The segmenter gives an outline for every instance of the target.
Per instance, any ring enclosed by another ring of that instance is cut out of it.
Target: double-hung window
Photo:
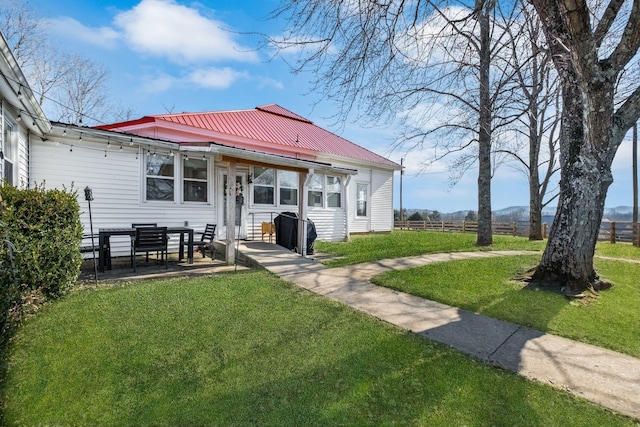
[[[334,208],[340,208],[342,204],[342,185],[340,177],[331,176],[327,176],[327,206]]]
[[[294,206],[298,205],[298,172],[280,170],[278,171],[279,199],[280,205]]]
[[[326,175],[314,174],[311,178],[309,185],[308,196],[308,206],[313,207],[319,207],[338,208],[342,207],[342,193],[343,191],[341,178],[336,176],[330,176]]]
[[[356,188],[356,217],[366,217],[367,215],[368,186],[367,184],[363,183],[357,183]]]
[[[308,198],[308,207],[323,207],[324,205],[323,201],[324,197],[324,175],[319,175],[316,174],[312,175],[309,183]]]
[[[253,190],[253,203],[257,205],[297,206],[298,202],[298,172],[279,170],[255,166],[254,165],[252,178]]]
[[[185,202],[208,202],[208,159],[199,159],[185,158],[183,164],[183,198]]]
[[[253,201],[255,204],[274,205],[275,201],[275,169],[261,167],[255,166],[253,169],[254,174],[253,179]]]
[[[146,200],[151,201],[174,201],[175,187],[174,160],[174,156],[162,154],[146,154]]]
[[[4,120],[4,125],[2,143],[0,147],[2,150],[2,155],[3,177],[7,184],[12,185],[16,185],[16,180],[15,176],[17,169],[15,166],[17,159],[17,154],[18,150],[17,145],[17,139],[16,126],[5,117]]]

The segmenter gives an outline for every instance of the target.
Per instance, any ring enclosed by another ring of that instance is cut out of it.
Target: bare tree
[[[625,81],[627,70],[638,69],[638,51],[640,47],[640,0],[612,0],[600,8],[587,4],[586,0],[531,0],[541,20],[554,63],[561,79],[563,101],[560,146],[561,175],[558,208],[543,257],[533,277],[536,282],[574,294],[590,289],[604,289],[611,285],[600,280],[593,267],[593,258],[607,191],[612,181],[611,165],[618,148],[627,132],[640,117],[640,85],[639,81]],[[620,88],[628,89],[622,94]]]
[[[421,149],[427,146],[434,149],[433,161],[455,156],[452,166],[462,174],[474,164],[478,164],[478,245],[492,244],[491,181],[494,132],[514,119],[509,109],[511,93],[512,70],[502,66],[492,67],[493,63],[504,64],[507,43],[502,36],[504,28],[513,17],[513,8],[505,12],[492,1],[477,1],[473,7],[448,7],[424,0],[409,2],[364,2],[307,0],[285,3],[275,14],[288,18],[289,28],[286,37],[272,41],[281,49],[294,48],[303,52],[295,71],[312,69],[316,74],[315,89],[321,89],[325,96],[338,103],[337,117],[346,117],[353,112],[376,123],[401,123],[404,130],[395,148]]]
[[[41,48],[42,43],[46,38],[42,21],[39,20],[28,2],[21,0],[0,0],[0,27],[5,38],[10,46],[18,64],[23,69],[35,62],[41,53]]]
[[[557,162],[558,138],[558,131],[560,120],[560,94],[557,75],[544,40],[540,21],[531,6],[523,4],[521,9],[522,17],[517,23],[518,28],[506,27],[511,44],[511,65],[515,72],[516,91],[519,95],[519,101],[516,108],[521,109],[522,113],[514,124],[513,130],[517,136],[523,136],[524,143],[516,143],[499,149],[515,159],[518,170],[523,170],[528,179],[529,189],[529,240],[542,240],[542,209],[557,197],[557,193],[549,195],[551,180],[559,169]],[[515,141],[521,140],[516,136]]]
[[[73,55],[68,58],[69,66],[56,90],[57,98],[66,100],[64,104],[60,103],[56,106],[59,113],[59,121],[64,121],[69,123],[86,125],[104,122],[108,112],[109,106],[107,95],[107,84],[109,73],[105,67],[86,58],[77,55]]]
[[[114,106],[108,95],[107,87],[108,79],[108,70],[102,65],[94,62],[80,55],[62,51],[50,40],[46,30],[46,26],[29,3],[19,0],[0,0],[0,19],[1,29],[40,104],[48,114],[57,114],[57,120],[78,124],[91,124],[100,123],[110,119],[130,116],[132,110]]]

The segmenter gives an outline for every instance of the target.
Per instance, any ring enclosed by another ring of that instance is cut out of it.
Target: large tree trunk
[[[491,197],[491,121],[490,78],[490,62],[491,58],[490,45],[490,20],[488,10],[489,6],[484,4],[479,17],[480,33],[480,65],[479,76],[480,80],[479,97],[479,129],[478,140],[479,148],[478,203],[478,215],[477,246],[483,246],[492,245],[492,220]]]
[[[558,288],[569,294],[576,294],[591,288],[598,290],[611,286],[600,281],[593,267],[593,257],[603,213],[607,191],[612,181],[611,165],[614,153],[607,146],[611,138],[611,125],[613,84],[604,83],[597,87],[591,86],[587,90],[563,83],[563,107],[560,163],[562,168],[558,206],[547,245],[540,264],[533,277],[533,281],[546,287]],[[598,109],[593,108],[595,99],[600,101]]]

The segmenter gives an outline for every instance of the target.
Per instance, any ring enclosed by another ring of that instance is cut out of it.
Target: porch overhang
[[[325,173],[334,174],[355,175],[358,173],[355,169],[333,166],[332,164],[284,156],[225,146],[211,143],[210,146],[210,151],[218,155],[221,161],[234,161],[255,166],[272,167],[276,166],[279,169],[305,173],[312,171],[314,173]]]

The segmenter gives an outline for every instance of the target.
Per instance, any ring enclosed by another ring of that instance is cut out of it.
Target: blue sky
[[[276,36],[284,29],[284,22],[267,19],[278,4],[278,0],[226,0],[193,2],[182,0],[29,0],[30,5],[47,21],[49,30],[63,51],[78,53],[106,66],[110,73],[109,88],[111,98],[123,107],[133,109],[135,117],[170,112],[250,109],[260,105],[275,103],[308,118],[317,124],[398,163],[402,157],[407,168],[403,178],[403,207],[444,211],[477,210],[477,170],[471,169],[456,186],[450,187],[447,182],[446,164],[437,164],[420,175],[420,164],[426,157],[425,153],[390,152],[388,148],[394,140],[392,130],[385,128],[370,128],[350,120],[337,125],[331,117],[335,106],[327,101],[321,101],[321,94],[310,92],[310,74],[293,75],[283,56],[274,58],[272,51],[260,47],[261,38],[254,33],[263,33]],[[492,204],[494,211],[515,205],[528,206],[528,189],[525,175],[503,166],[497,172],[492,183]],[[614,184],[610,187],[606,207],[632,206],[631,146],[629,134],[614,163]],[[394,207],[399,208],[399,175],[397,175]]]

